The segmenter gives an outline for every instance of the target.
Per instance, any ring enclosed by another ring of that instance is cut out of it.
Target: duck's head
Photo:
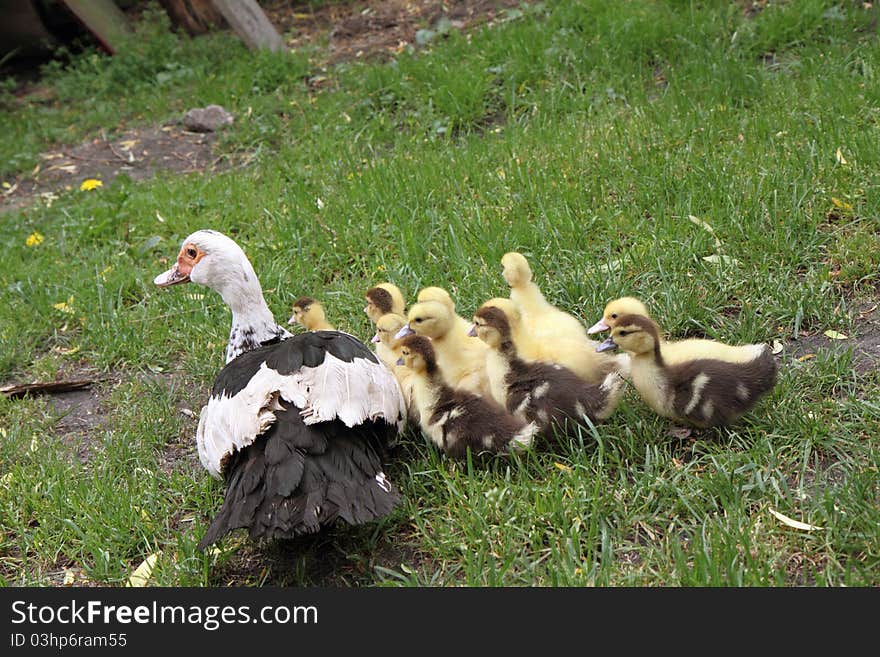
[[[380,342],[390,348],[393,348],[397,342],[395,336],[407,322],[406,318],[401,315],[394,313],[387,313],[379,318],[376,324],[376,333],[372,339],[373,344]]]
[[[657,325],[647,316],[639,314],[625,314],[618,317],[615,325],[611,330],[611,335],[597,347],[596,351],[601,352],[620,349],[636,355],[654,351],[659,343],[659,331]]]
[[[325,311],[322,304],[312,297],[305,296],[296,300],[292,306],[292,314],[287,324],[299,324],[308,329],[326,322],[326,318]]]
[[[232,306],[236,296],[244,294],[253,294],[254,289],[259,289],[259,282],[252,266],[243,251],[235,241],[223,234],[213,230],[198,230],[184,239],[175,264],[171,269],[155,277],[154,282],[158,287],[166,287],[183,283],[192,282],[206,286],[219,293]]]
[[[418,294],[417,298],[417,302],[435,301],[441,303],[449,308],[451,312],[455,312],[455,304],[450,294],[445,289],[435,286],[431,286],[422,289]]]
[[[476,312],[473,319],[474,323],[470,334],[479,338],[491,348],[498,348],[502,343],[511,339],[511,327],[506,312],[497,306],[484,304]]]
[[[646,317],[650,317],[646,307],[641,301],[633,297],[621,297],[608,303],[605,308],[601,319],[588,329],[589,334],[595,333],[613,328],[618,322],[619,318],[624,315],[638,315]]]
[[[405,305],[403,296],[399,288],[391,283],[385,282],[377,285],[367,290],[365,296],[367,302],[364,311],[374,324],[378,322],[379,318],[386,314],[392,313],[400,315],[403,315]]]
[[[525,257],[521,254],[517,252],[508,252],[502,257],[501,262],[503,269],[502,274],[505,280],[510,287],[520,287],[532,281],[532,271]]]
[[[401,358],[398,360],[398,364],[406,366],[418,374],[431,373],[435,371],[437,366],[435,353],[433,347],[429,338],[419,335],[409,335],[401,340]]]
[[[445,337],[453,327],[454,316],[444,304],[436,301],[426,301],[413,305],[408,314],[407,323],[394,337],[401,338],[413,333],[435,339]]]

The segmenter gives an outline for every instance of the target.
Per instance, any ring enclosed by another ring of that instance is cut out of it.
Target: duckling
[[[335,330],[335,327],[326,320],[325,311],[321,303],[312,297],[305,296],[296,300],[293,304],[292,315],[288,321],[288,324],[300,324],[310,331],[325,330]]]
[[[364,308],[364,311],[374,325],[378,322],[379,318],[386,314],[392,313],[400,315],[405,315],[405,305],[404,298],[399,288],[395,285],[389,282],[383,282],[367,290],[365,294],[367,304]]]
[[[516,416],[538,425],[541,432],[549,435],[553,428],[564,430],[568,420],[582,423],[585,415],[593,424],[608,418],[616,408],[623,391],[624,380],[615,372],[608,373],[600,385],[587,383],[568,368],[547,362],[527,362],[519,357],[508,318],[503,309],[485,305],[476,311],[472,332],[491,348],[487,363],[493,397]]]
[[[695,338],[673,342],[666,342],[662,335],[658,338],[663,346],[664,357],[669,365],[699,358],[717,358],[737,362],[741,359],[741,349],[737,346],[732,346],[712,340]],[[643,302],[633,297],[622,297],[608,303],[600,320],[589,329],[590,333],[611,329],[618,324],[619,318],[625,315],[637,315],[652,319]]]
[[[563,366],[573,371],[577,376],[594,385],[601,385],[607,375],[612,372],[617,372],[628,378],[629,358],[628,354],[615,354],[597,353],[596,348],[601,344],[586,337],[557,336],[538,338],[525,324],[518,306],[511,299],[494,298],[485,302],[481,308],[490,306],[500,308],[508,319],[513,340],[517,347],[519,357],[527,361],[545,361]]]
[[[431,441],[451,458],[465,458],[468,448],[476,455],[487,452],[492,453],[518,452],[528,449],[531,445],[539,427],[514,416],[493,400],[462,389],[454,389],[446,383],[431,339],[420,335],[408,335],[401,341],[402,363],[414,373],[414,397],[420,412],[420,425]]]
[[[657,324],[646,315],[619,315],[609,337],[597,348],[602,351],[620,348],[632,354],[631,373],[633,385],[649,406],[660,415],[701,428],[730,425],[751,409],[761,397],[773,388],[776,381],[777,365],[767,344],[753,344],[733,346],[709,340],[684,340],[676,343],[662,342]]]
[[[431,286],[422,289],[418,294],[417,298],[417,302],[436,301],[445,305],[455,318],[457,331],[462,331],[466,334],[470,329],[471,323],[464,318],[456,313],[456,306],[450,295],[445,289],[435,286]]]
[[[579,320],[548,302],[538,287],[532,280],[532,271],[526,258],[518,252],[508,252],[501,259],[503,270],[502,274],[510,288],[510,298],[518,307],[522,316],[523,324],[536,339],[551,339],[566,338],[587,340],[586,330]]]
[[[414,305],[410,308],[407,324],[395,335],[399,339],[411,333],[415,333],[431,338],[437,361],[449,385],[453,388],[460,388],[485,396],[491,395],[486,369],[487,345],[478,339],[468,336],[466,331],[457,330],[455,316],[444,303],[436,301],[425,301]]]
[[[407,409],[407,418],[409,422],[418,424],[418,410],[414,402],[413,391],[413,375],[411,370],[398,362],[401,356],[400,349],[400,340],[394,337],[407,321],[404,316],[393,313],[389,313],[380,317],[376,325],[377,331],[371,342],[375,344],[376,354],[383,363],[392,372],[400,387]]]
[[[587,330],[588,334],[592,334],[611,329],[617,323],[616,321],[619,316],[629,314],[638,315],[651,318],[645,306],[639,299],[627,296],[616,299],[608,303],[605,308],[603,313],[603,317]]]

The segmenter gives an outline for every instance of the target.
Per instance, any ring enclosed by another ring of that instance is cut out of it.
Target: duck
[[[659,415],[687,425],[703,428],[726,426],[734,423],[775,386],[778,368],[769,346],[764,344],[731,345],[709,340],[684,340],[674,343],[661,340],[659,326],[648,316],[636,314],[619,315],[609,337],[597,348],[601,351],[623,349],[631,354],[631,381],[643,400]]]
[[[451,388],[444,376],[431,339],[412,333],[401,340],[401,363],[414,373],[414,397],[419,410],[420,426],[429,439],[445,454],[454,459],[465,458],[469,449],[473,455],[521,452],[530,448],[538,430],[537,425],[518,418],[492,399],[478,395],[466,390]]]
[[[582,379],[594,385],[601,385],[607,375],[615,371],[626,379],[629,369],[629,357],[626,353],[616,354],[602,353],[595,351],[600,342],[584,337],[574,337],[565,335],[537,337],[524,322],[519,306],[509,298],[495,297],[484,302],[481,307],[497,307],[503,311],[510,325],[513,340],[517,347],[518,356],[526,361],[544,361],[566,367]]]
[[[431,338],[436,358],[447,381],[452,388],[468,390],[477,394],[487,396],[491,394],[485,366],[488,347],[478,339],[468,336],[466,331],[458,329],[454,313],[443,303],[436,301],[424,301],[413,305],[409,310],[407,324],[394,336],[399,339],[413,333]]]
[[[650,317],[647,309],[644,303],[635,297],[629,296],[625,296],[611,301],[606,305],[601,319],[587,329],[587,334],[593,334],[611,329],[617,322],[618,316],[630,314]]]
[[[401,290],[395,284],[388,282],[383,282],[366,290],[365,297],[367,302],[364,311],[374,326],[383,315],[391,313],[399,315],[405,315],[405,301]]]
[[[501,260],[503,277],[510,288],[510,298],[517,306],[522,316],[522,323],[536,339],[554,339],[561,338],[577,340],[587,340],[587,334],[580,320],[548,302],[537,285],[533,281],[532,270],[526,258],[520,253],[513,251],[505,254]]]
[[[658,339],[663,347],[664,357],[668,363],[675,363],[685,360],[692,360],[699,357],[716,358],[720,355],[723,359],[735,362],[740,358],[741,351],[738,346],[733,346],[713,340],[698,338],[694,338],[672,342],[667,342],[661,334]],[[626,296],[611,301],[606,306],[601,319],[589,329],[590,333],[609,330],[618,324],[619,318],[628,315],[634,315],[652,318],[643,302],[636,297]]]
[[[420,290],[417,296],[417,302],[436,301],[445,305],[454,316],[456,325],[454,330],[461,331],[467,335],[472,323],[456,313],[456,306],[450,294],[443,288],[436,286],[429,286]]]
[[[507,314],[500,308],[491,305],[480,307],[475,313],[471,334],[477,336],[491,348],[487,363],[493,398],[516,416],[528,422],[534,422],[546,437],[558,430],[565,431],[569,422],[584,424],[585,417],[594,425],[610,417],[616,408],[624,390],[625,380],[616,372],[609,372],[599,385],[589,383],[577,376],[572,370],[557,364],[539,361],[527,362],[519,356]]]
[[[365,345],[353,336],[340,331],[320,330],[291,335],[274,322],[253,267],[236,241],[216,230],[198,230],[184,239],[174,267],[153,279],[160,289],[191,282],[205,286],[220,294],[232,310],[233,322],[226,363],[216,377],[206,404],[202,407],[196,432],[197,451],[201,465],[213,477],[226,482],[223,502],[197,547],[203,550],[235,529],[246,529],[252,539],[279,539],[314,533],[339,521],[356,526],[389,515],[400,503],[400,492],[384,472],[384,460],[402,428],[406,410],[400,390],[392,374]]]
[[[396,378],[402,392],[407,410],[407,418],[408,424],[417,423],[418,410],[414,402],[412,388],[412,370],[397,362],[401,356],[400,349],[400,341],[394,336],[407,322],[406,318],[396,313],[389,313],[379,318],[376,324],[376,332],[371,341],[375,346],[377,356]]]
[[[325,311],[323,305],[313,297],[305,296],[294,301],[292,308],[292,314],[287,324],[299,324],[311,331],[322,330],[335,330],[335,327],[327,321]]]

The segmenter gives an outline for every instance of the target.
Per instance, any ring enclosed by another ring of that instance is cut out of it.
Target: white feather
[[[383,419],[401,429],[406,412],[400,389],[392,374],[383,365],[358,357],[351,362],[342,361],[327,352],[323,364],[312,368],[304,367],[291,374],[283,375],[263,364],[244,389],[232,396],[212,397],[202,411],[196,436],[200,461],[212,476],[220,479],[224,459],[229,455],[251,444],[275,422],[275,411],[280,410],[278,396],[298,407],[304,423],[311,424],[338,419],[351,428],[367,420]]]

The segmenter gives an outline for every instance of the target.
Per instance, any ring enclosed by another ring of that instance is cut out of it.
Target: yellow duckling
[[[431,338],[437,361],[449,385],[454,388],[462,388],[480,395],[491,395],[486,370],[486,355],[488,348],[486,344],[476,338],[468,336],[466,331],[458,330],[455,314],[444,304],[437,301],[426,301],[413,305],[410,309],[407,323],[396,335],[397,339],[413,333]]]
[[[768,346],[759,344],[733,346],[709,340],[685,340],[673,343],[661,341],[659,327],[647,315],[619,315],[609,337],[597,348],[601,351],[623,349],[632,355],[630,370],[632,383],[643,399],[659,415],[702,428],[731,424],[753,407],[760,398],[772,389],[776,382],[777,365]]]
[[[375,344],[376,354],[386,367],[390,369],[398,383],[406,403],[409,421],[418,423],[418,411],[414,402],[413,391],[413,375],[411,370],[398,362],[402,354],[399,340],[395,336],[406,323],[406,318],[399,314],[389,313],[380,317],[376,325],[377,330],[371,341]]]
[[[592,334],[612,328],[616,323],[619,316],[630,314],[650,317],[646,307],[639,299],[627,296],[616,299],[608,303],[605,308],[603,313],[603,317],[587,330],[588,334]]]
[[[418,294],[417,298],[417,302],[436,301],[443,304],[455,315],[456,329],[467,333],[470,328],[470,322],[456,313],[456,306],[450,295],[445,289],[435,286],[431,286],[422,289]]]
[[[497,307],[503,311],[510,325],[512,338],[517,346],[518,355],[526,361],[545,361],[564,366],[586,381],[599,386],[610,372],[616,372],[628,378],[629,360],[628,354],[618,354],[598,353],[596,349],[600,343],[588,338],[584,334],[576,337],[569,335],[552,335],[540,339],[530,330],[523,320],[518,306],[511,299],[494,298],[485,302],[481,307]]]
[[[296,300],[293,304],[292,315],[288,321],[288,324],[298,324],[304,326],[308,331],[327,330],[335,330],[335,327],[326,320],[325,311],[321,303],[312,297],[305,296]]]
[[[503,276],[510,288],[510,298],[516,305],[521,313],[523,325],[535,339],[556,339],[561,338],[587,340],[585,329],[580,320],[549,303],[533,280],[532,269],[524,256],[516,252],[508,252],[502,258]]]
[[[399,288],[395,285],[389,282],[383,282],[367,290],[365,296],[367,303],[363,310],[374,325],[378,322],[379,318],[386,314],[392,313],[400,315],[405,315],[405,305],[404,298]]]
[[[434,444],[450,457],[464,459],[469,448],[473,454],[518,452],[530,447],[537,431],[537,426],[514,416],[489,397],[484,397],[463,389],[454,389],[447,382],[434,349],[435,342],[422,335],[409,335],[402,339],[402,363],[414,373],[414,397],[418,408],[421,428]]]

